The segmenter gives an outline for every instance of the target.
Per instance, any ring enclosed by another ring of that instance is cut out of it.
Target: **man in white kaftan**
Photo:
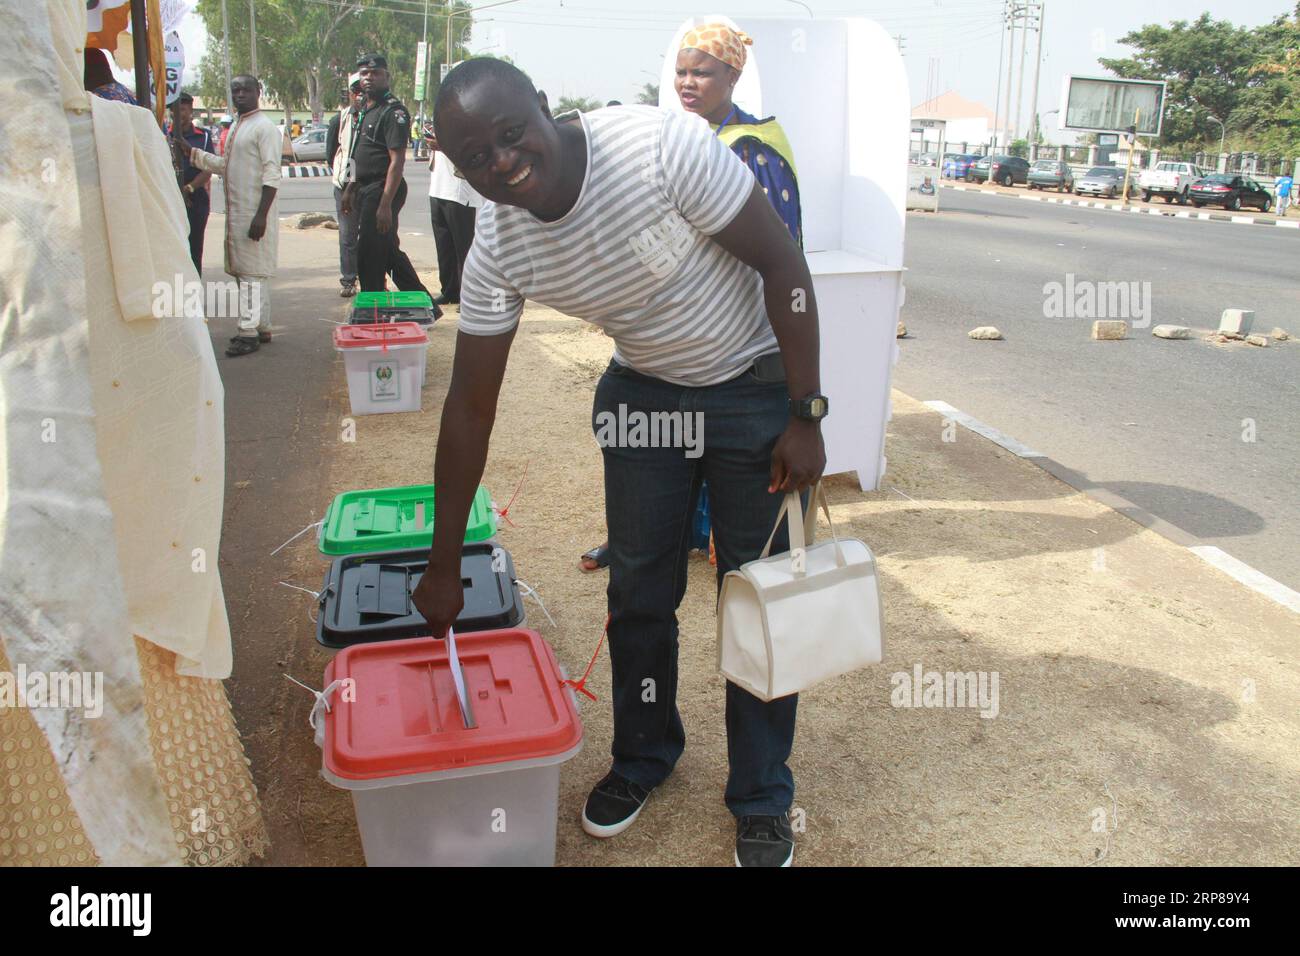
[[[225,271],[239,283],[239,329],[225,353],[233,357],[257,351],[260,342],[271,341],[269,281],[276,273],[278,252],[277,194],[281,178],[281,136],[276,126],[259,108],[260,84],[254,77],[245,75],[232,78],[231,98],[238,115],[228,135],[224,155],[220,156],[193,148],[191,162],[199,168],[222,176],[226,208],[225,239]]]

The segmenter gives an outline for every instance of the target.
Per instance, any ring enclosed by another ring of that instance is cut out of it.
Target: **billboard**
[[[1121,131],[1134,124],[1134,115],[1141,110],[1137,130],[1139,135],[1158,136],[1161,128],[1166,85],[1164,81],[1140,80],[1067,75],[1063,78],[1060,111],[1060,128],[1091,132],[1112,132]]]

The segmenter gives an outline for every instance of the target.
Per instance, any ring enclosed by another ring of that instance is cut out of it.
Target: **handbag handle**
[[[837,566],[844,567],[846,563],[832,520],[822,484],[820,479],[811,492],[810,508],[804,513],[797,492],[788,492],[778,512],[772,531],[760,555],[760,560],[769,557],[774,539],[783,519],[788,518],[791,552],[804,549],[815,542],[816,512],[819,505],[826,516],[834,544]],[[794,521],[794,515],[799,515],[799,522]],[[805,572],[795,572],[800,575]]]

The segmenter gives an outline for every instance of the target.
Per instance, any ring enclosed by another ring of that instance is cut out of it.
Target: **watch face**
[[[827,399],[818,397],[811,400],[809,406],[811,416],[815,418],[820,418],[825,416],[827,412]]]

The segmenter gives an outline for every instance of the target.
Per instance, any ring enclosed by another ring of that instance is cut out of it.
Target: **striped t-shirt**
[[[520,207],[487,202],[479,213],[474,241],[462,276],[459,329],[472,335],[493,335],[515,328],[527,298],[600,326],[616,342],[615,358],[639,372],[681,385],[706,386],[734,378],[758,356],[778,350],[766,313],[760,276],[709,238],[733,221],[755,187],[753,177],[741,161],[713,135],[703,118],[647,106],[622,106],[581,114],[588,155],[586,176],[575,205],[563,218],[547,224]]]

